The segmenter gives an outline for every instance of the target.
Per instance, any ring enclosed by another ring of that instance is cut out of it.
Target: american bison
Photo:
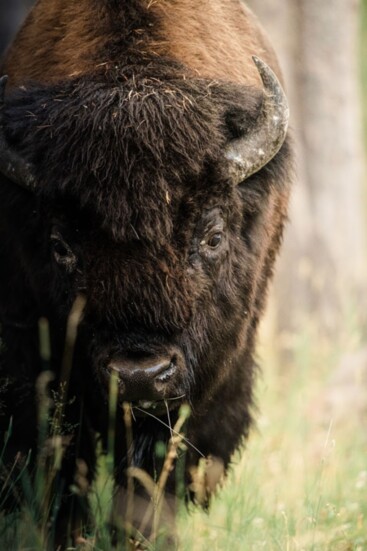
[[[239,0],[125,0],[39,0],[10,48],[2,68],[0,126],[0,306],[2,335],[1,364],[1,428],[5,431],[12,417],[12,429],[3,460],[8,467],[39,447],[37,384],[43,369],[38,342],[38,320],[43,317],[49,321],[54,394],[64,382],[62,370],[67,322],[76,297],[83,297],[84,304],[65,392],[60,430],[66,446],[54,490],[58,506],[53,516],[61,534],[70,518],[74,528],[88,521],[87,496],[71,492],[78,464],[90,484],[95,474],[97,439],[106,450],[109,428],[108,392],[112,372],[118,380],[118,407],[129,402],[132,414],[132,447],[122,415],[115,416],[115,456],[116,511],[125,516],[128,461],[156,478],[162,460],[155,453],[157,442],[168,443],[182,403],[192,408],[185,432],[188,448],[185,461],[186,495],[192,494],[191,478],[201,457],[213,458],[226,469],[233,453],[247,435],[252,420],[255,337],[284,224],[290,184],[291,160],[287,135],[288,106],[276,73],[280,73],[272,50],[253,14]],[[175,471],[170,472],[166,487],[167,497],[175,493]],[[135,495],[144,501],[145,489],[135,480]]]

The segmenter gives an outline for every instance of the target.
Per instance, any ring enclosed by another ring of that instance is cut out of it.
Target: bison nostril
[[[177,372],[177,366],[173,358],[165,367],[159,374],[157,374],[154,380],[154,387],[159,393],[163,393],[166,385],[170,380]]]
[[[155,378],[157,382],[159,382],[163,383],[167,382],[176,371],[176,365],[172,362],[171,362],[166,365],[164,369],[157,374]]]
[[[146,375],[149,379],[155,379],[168,378],[170,375],[170,371],[172,374],[175,369],[175,357],[169,359],[165,357],[161,358],[151,358],[147,361],[136,364],[135,369],[144,371]]]
[[[118,375],[120,374],[120,365],[118,363],[110,362],[107,367],[107,369],[114,372]]]

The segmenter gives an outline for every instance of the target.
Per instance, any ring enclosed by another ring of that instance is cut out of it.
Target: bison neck
[[[181,63],[195,75],[253,85],[259,85],[259,78],[250,56],[256,53],[277,70],[276,62],[271,49],[253,14],[237,0],[179,0],[132,0],[125,2],[114,0],[79,0],[75,2],[60,0],[39,0],[24,24],[7,56],[4,69],[9,74],[12,85],[21,85],[28,81],[53,82],[91,73],[104,66],[108,69],[117,63],[140,58],[165,57]]]

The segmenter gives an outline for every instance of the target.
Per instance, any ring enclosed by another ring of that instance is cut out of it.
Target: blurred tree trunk
[[[35,0],[0,0],[0,58],[14,36],[19,26],[24,19],[29,9],[35,2]]]
[[[337,337],[345,324],[346,311],[366,304],[364,294],[367,258],[364,198],[363,194],[364,174],[364,161],[362,143],[362,115],[359,80],[358,43],[359,1],[355,0],[335,0],[331,3],[318,0],[247,0],[272,39],[282,64],[291,106],[293,131],[297,150],[297,180],[291,203],[290,218],[281,259],[278,265],[274,295],[277,326],[285,333],[299,330],[306,321],[312,319],[324,333]]]

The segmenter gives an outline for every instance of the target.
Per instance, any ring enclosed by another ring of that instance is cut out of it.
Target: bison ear
[[[7,179],[28,190],[34,191],[36,187],[36,179],[35,181],[33,166],[20,157],[16,151],[9,145],[5,136],[4,127],[4,106],[5,90],[8,78],[7,76],[0,77],[0,174],[3,174]]]
[[[264,86],[262,107],[259,115],[253,127],[244,136],[231,140],[225,151],[225,157],[228,162],[229,175],[236,186],[266,165],[276,154],[280,149],[285,139],[287,131],[289,118],[289,110],[286,96],[274,72],[262,61],[256,57],[252,57],[261,77]],[[241,135],[241,129],[238,129],[238,134]]]

